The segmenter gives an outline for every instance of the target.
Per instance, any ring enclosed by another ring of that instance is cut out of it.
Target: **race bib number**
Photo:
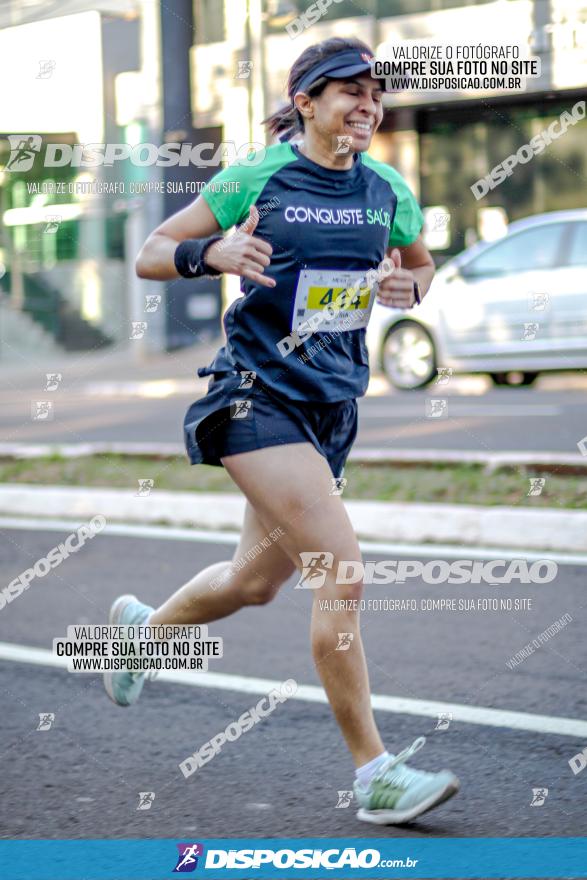
[[[377,281],[369,288],[366,281],[367,271],[302,270],[299,275],[296,290],[291,330],[302,332],[309,330],[313,332],[348,331],[366,327],[375,298],[378,286]]]

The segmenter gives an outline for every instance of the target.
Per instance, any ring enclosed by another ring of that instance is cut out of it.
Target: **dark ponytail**
[[[350,49],[358,49],[363,52],[373,55],[372,51],[368,45],[355,38],[346,38],[334,37],[309,47],[305,49],[292,66],[289,73],[287,88],[290,104],[284,106],[262,121],[272,136],[277,136],[283,133],[281,140],[289,140],[296,134],[304,131],[304,123],[303,118],[295,106],[293,98],[298,90],[298,85],[309,70],[317,63],[339,52]],[[323,91],[329,81],[326,77],[321,77],[307,92],[310,97],[316,97]]]

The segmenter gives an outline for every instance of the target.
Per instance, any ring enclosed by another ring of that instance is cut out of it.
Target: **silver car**
[[[496,384],[531,384],[541,371],[587,369],[587,210],[568,210],[538,215],[511,223],[506,235],[496,241],[478,243],[443,265],[437,272],[430,289],[422,304],[411,310],[398,310],[375,303],[366,335],[373,370],[383,370],[393,385],[400,389],[413,389],[425,386],[434,379],[439,368],[452,368],[453,372],[488,373]]]

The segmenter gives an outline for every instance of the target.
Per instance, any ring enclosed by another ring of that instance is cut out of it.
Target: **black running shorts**
[[[333,402],[305,402],[286,399],[260,384],[258,378],[248,387],[243,387],[242,373],[236,371],[214,374],[210,381],[207,394],[189,407],[184,420],[184,432],[186,448],[191,464],[201,463],[220,466],[222,457],[277,445],[310,442],[327,459],[334,477],[341,478],[346,460],[357,433],[357,404],[355,399]]]

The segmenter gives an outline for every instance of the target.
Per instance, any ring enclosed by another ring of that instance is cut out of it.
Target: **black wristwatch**
[[[416,302],[416,304],[421,304],[422,298],[420,287],[418,281],[414,280],[413,285],[414,294]]]

